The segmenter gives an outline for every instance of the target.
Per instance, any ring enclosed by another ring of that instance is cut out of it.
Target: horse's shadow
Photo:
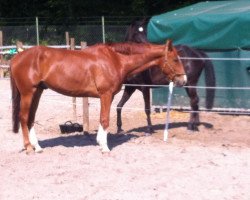
[[[57,147],[55,146],[73,147],[94,146],[98,145],[96,141],[96,133],[93,133],[89,134],[82,134],[66,135],[68,136],[62,135],[58,137],[39,141],[39,145],[40,144],[42,148]],[[112,149],[124,143],[125,143],[134,138],[140,137],[132,132],[136,132],[145,133],[147,130],[147,126],[143,126],[143,127],[134,128],[127,131],[126,130],[126,134],[108,134],[108,144],[110,148],[111,149]],[[188,123],[186,122],[176,122],[174,123],[170,123],[169,125],[169,129],[177,128],[182,127],[187,127]],[[165,124],[156,124],[158,125],[153,125],[152,127],[154,131],[160,130],[164,130],[165,126]],[[212,128],[213,126],[212,124],[206,123],[200,123],[200,125],[202,125],[206,127],[207,128]]]
[[[186,127],[188,126],[188,122],[175,122],[173,123],[169,123],[169,127],[167,128],[171,129],[175,128]],[[127,131],[127,133],[136,132],[146,132],[147,130],[147,126],[143,126],[143,127],[134,128],[130,130]],[[160,130],[164,130],[166,125],[164,124],[159,124],[155,125],[152,125],[153,133],[156,131]],[[197,126],[203,125],[205,127],[209,129],[213,128],[213,125],[209,123],[203,122],[199,122],[201,123]]]
[[[90,134],[82,134],[66,135],[68,136],[63,135],[58,137],[44,140],[40,140],[39,143],[42,148],[46,148],[59,146],[70,147],[77,147],[90,146],[94,146],[98,145],[96,141],[96,137],[97,135],[96,133],[92,133]],[[108,144],[111,149],[112,149],[128,141],[133,138],[137,138],[138,136],[134,134],[130,133],[126,134],[108,134]]]

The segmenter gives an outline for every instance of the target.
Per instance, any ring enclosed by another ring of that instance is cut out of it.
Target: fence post
[[[3,45],[3,35],[1,30],[0,32],[0,47],[4,46]],[[3,69],[0,67],[0,77],[1,79],[4,75]],[[3,63],[3,56],[4,55],[0,54],[0,64]]]
[[[70,48],[69,46],[70,46],[69,33],[70,32],[65,32],[65,36],[67,49],[71,49]]]
[[[103,43],[105,43],[105,19],[103,15],[102,17],[102,33]]]
[[[3,38],[2,31],[0,31],[0,47],[4,46],[3,45]],[[4,71],[2,67],[0,67],[0,78],[3,78],[4,76]],[[3,62],[3,56],[1,53],[0,58],[0,64],[4,63]]]
[[[73,117],[74,121],[77,121],[77,117],[76,106],[76,97],[72,97],[73,111]],[[74,38],[70,38],[70,49],[73,50],[75,49],[75,39]]]
[[[89,98],[87,97],[83,97],[83,123],[84,133],[89,133]],[[81,50],[85,49],[87,47],[87,43],[85,42],[81,42]]]
[[[39,26],[38,17],[36,17],[36,31],[37,41],[37,45],[39,45]]]
[[[3,34],[1,30],[0,32],[0,47],[4,46],[3,45]],[[3,59],[3,55],[1,53],[0,57],[0,61],[2,64]]]
[[[20,41],[18,41],[17,40],[16,45],[17,52],[20,52],[20,49],[22,52],[23,48],[23,43]]]

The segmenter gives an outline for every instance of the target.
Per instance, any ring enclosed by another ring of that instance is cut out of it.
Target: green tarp
[[[151,18],[147,28],[148,40],[154,43],[164,43],[167,38],[171,38],[175,44],[184,44],[201,49],[225,49],[250,48],[250,0],[237,0],[235,1],[216,1],[199,3],[180,9],[162,14]]]
[[[162,14],[151,18],[147,28],[148,40],[155,43],[165,43],[166,39],[171,38],[175,45],[180,44],[185,44],[192,47],[204,50],[212,60],[214,67],[216,79],[216,87],[224,88],[226,89],[216,89],[214,108],[218,108],[229,109],[233,108],[250,110],[250,90],[248,89],[250,85],[250,14],[250,1],[239,0],[237,1],[216,1],[199,3],[180,9]],[[180,107],[189,106],[189,99],[183,89],[174,89],[173,105]],[[153,89],[153,94],[152,105],[166,105],[167,95],[166,89]],[[200,106],[204,108],[205,96],[205,89],[197,89],[200,100]],[[198,86],[204,86],[204,74],[199,80]],[[242,87],[246,89],[238,89]]]
[[[228,60],[224,61],[218,60],[212,60],[213,64],[215,68],[216,82],[217,88],[215,94],[214,108],[220,108],[227,109],[231,108],[238,109],[250,109],[250,90],[246,90],[232,89],[239,87],[249,87],[250,83],[250,60]],[[237,58],[241,59],[250,58],[250,51],[238,50],[233,51],[217,52],[207,52],[208,56],[214,58]],[[175,88],[173,94],[173,98],[172,105],[178,107],[189,107],[189,99],[185,92],[183,88]],[[166,106],[167,102],[168,88],[161,88],[159,89],[153,89],[152,105],[159,106]],[[198,89],[197,90],[200,100],[199,104],[201,108],[205,108],[205,89]],[[198,82],[198,86],[205,86],[204,74],[202,74]]]

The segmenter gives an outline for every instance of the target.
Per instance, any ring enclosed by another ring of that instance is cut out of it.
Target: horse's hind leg
[[[43,89],[39,88],[35,91],[33,97],[30,110],[28,123],[29,133],[29,137],[31,144],[35,149],[35,152],[42,152],[42,149],[39,144],[36,135],[35,131],[34,126],[35,115],[37,110],[40,98],[43,91]]]
[[[188,125],[188,130],[197,131],[198,131],[198,126],[200,122],[199,117],[199,101],[199,97],[198,97],[196,88],[186,88],[186,91],[190,99],[190,104],[191,108],[190,119]]]
[[[121,115],[122,108],[129,99],[133,93],[134,93],[136,89],[135,87],[131,87],[125,86],[125,88],[121,99],[117,106],[117,133],[123,132],[122,126],[122,122]]]
[[[143,96],[145,105],[145,113],[147,117],[147,133],[151,133],[150,134],[153,132],[152,128],[151,115],[150,117],[151,112],[150,99],[150,88],[146,87],[142,89]]]
[[[20,119],[22,131],[23,136],[24,148],[25,148],[27,153],[29,153],[33,151],[33,148],[30,142],[29,137],[29,129],[28,124],[30,109],[32,101],[33,96],[33,92],[27,92],[29,93],[21,94],[20,111]]]
[[[101,103],[100,124],[98,131],[96,140],[98,144],[99,144],[102,151],[103,152],[108,152],[111,150],[108,148],[107,139],[107,130],[109,126],[110,111],[110,107],[113,99],[113,94],[111,93],[108,93],[101,95],[100,99]]]

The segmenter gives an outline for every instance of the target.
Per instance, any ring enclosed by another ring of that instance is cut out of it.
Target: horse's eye
[[[138,30],[139,32],[143,32],[144,28],[143,30],[143,27],[139,27]]]

